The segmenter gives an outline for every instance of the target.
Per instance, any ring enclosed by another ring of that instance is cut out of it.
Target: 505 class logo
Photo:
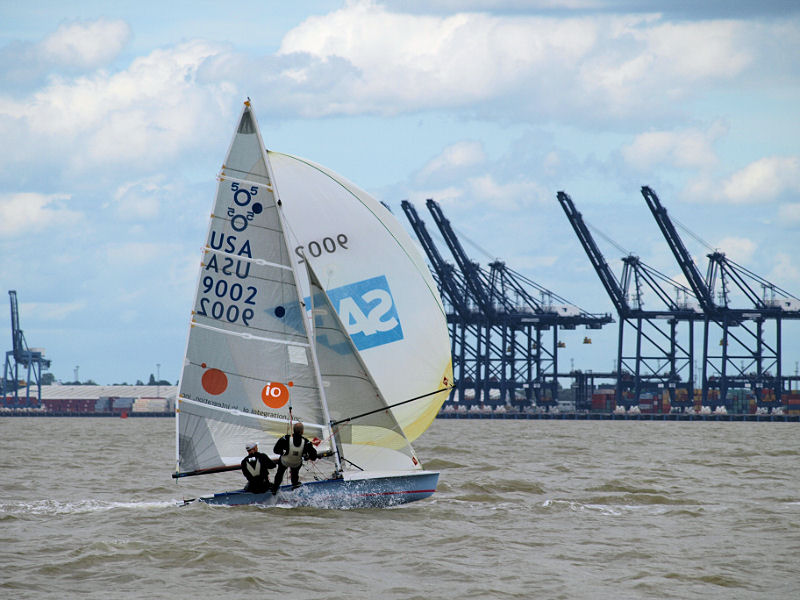
[[[342,322],[356,347],[359,351],[397,341],[403,339],[403,331],[392,294],[385,276],[380,276],[326,291]]]

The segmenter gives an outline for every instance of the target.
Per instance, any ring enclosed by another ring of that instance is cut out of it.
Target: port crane
[[[450,334],[455,384],[451,397],[457,393],[460,398],[464,398],[467,385],[480,380],[478,369],[478,359],[475,345],[466,341],[480,339],[481,325],[483,321],[482,313],[472,301],[461,273],[452,263],[448,263],[442,256],[430,235],[424,222],[419,216],[414,206],[408,200],[402,200],[401,206],[420,242],[432,267],[432,274],[437,284],[444,306]]]
[[[414,208],[407,200],[401,204],[427,255],[447,305],[453,308],[447,315],[453,327],[454,365],[460,398],[464,398],[463,392],[471,385],[476,400],[489,401],[491,390],[498,390],[501,401],[511,404],[520,402],[519,394],[524,394],[524,404],[553,405],[558,401],[558,376],[570,376],[558,373],[558,349],[565,346],[559,339],[559,329],[575,329],[579,324],[595,330],[612,321],[611,316],[587,313],[507,266],[503,261],[496,260],[490,263],[488,271],[470,259],[438,203],[428,198],[426,204],[456,264],[449,263],[443,259]]]
[[[737,385],[754,389],[759,406],[767,399],[767,390],[772,390],[776,405],[780,405],[784,378],[781,369],[781,337],[782,321],[788,319],[800,319],[800,300],[727,258],[722,252],[715,251],[707,255],[709,262],[706,277],[702,276],[655,192],[649,186],[643,186],[640,191],[688,282],[699,302],[704,314],[702,382],[702,402],[704,406],[711,404],[709,390],[718,390],[718,400],[713,403],[728,406],[728,390]],[[731,293],[735,286],[753,306],[746,308],[732,308]],[[719,353],[712,352],[709,337],[711,331],[720,331]],[[774,322],[775,336],[774,341],[767,341],[765,327],[766,322]],[[762,295],[758,294],[753,284],[762,286]],[[714,301],[717,290],[720,301]]]
[[[41,379],[42,371],[50,367],[50,360],[44,358],[42,350],[29,348],[20,325],[17,295],[15,290],[9,290],[11,317],[12,350],[6,352],[2,391],[4,400],[8,401],[9,394],[12,394],[12,406],[17,408],[28,407],[39,407],[41,403]],[[37,392],[35,397],[31,398],[31,390],[32,384],[36,384]],[[20,368],[24,369],[25,381],[20,379]],[[24,397],[20,396],[20,387],[24,387]]]
[[[557,198],[618,314],[619,320],[615,398],[617,406],[638,406],[645,383],[655,384],[668,391],[671,407],[683,408],[692,404],[695,375],[694,370],[694,323],[704,319],[703,313],[693,301],[691,290],[679,284],[630,253],[622,258],[623,266],[621,278],[617,279],[600,250],[589,228],[569,195],[563,191],[558,191]],[[656,297],[662,309],[645,309],[645,296],[649,292],[648,297]],[[679,327],[682,323],[686,328],[685,336],[679,337]],[[626,331],[631,334],[633,342],[626,345]]]

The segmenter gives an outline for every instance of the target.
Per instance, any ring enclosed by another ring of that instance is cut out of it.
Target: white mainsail
[[[307,435],[324,438],[327,427],[310,351],[305,309],[298,294],[292,258],[285,241],[283,226],[260,135],[251,108],[246,103],[220,175],[201,267],[178,397],[178,472],[184,472],[239,463],[246,440],[255,439],[270,443],[286,432],[291,410],[294,419],[304,421]]]
[[[309,260],[367,367],[389,406],[427,393],[431,396],[391,409],[409,440],[414,441],[431,423],[452,387],[452,361],[445,313],[435,283],[417,246],[390,211],[363,190],[326,168],[296,157],[268,151],[268,157],[286,217],[288,239],[298,261]]]

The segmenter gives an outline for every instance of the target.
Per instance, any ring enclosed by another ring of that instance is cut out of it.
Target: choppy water
[[[504,421],[437,421],[415,446],[426,467],[441,470],[439,491],[433,498],[395,509],[336,510],[179,505],[182,498],[241,486],[241,475],[233,473],[186,479],[178,485],[169,477],[174,463],[174,422],[170,419],[2,418],[0,430],[0,598],[272,598],[285,593],[293,598],[507,598],[580,599],[725,598],[794,599],[800,597],[800,426],[792,423]]]

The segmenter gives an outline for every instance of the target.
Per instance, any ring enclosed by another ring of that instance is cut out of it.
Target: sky
[[[146,381],[151,373],[174,382],[179,378],[197,272],[219,170],[244,99],[251,97],[267,148],[304,157],[334,170],[388,204],[410,232],[399,202],[410,199],[431,231],[436,229],[423,200],[437,199],[473,260],[485,265],[495,258],[590,313],[613,313],[613,308],[555,197],[566,190],[590,226],[617,277],[628,252],[679,282],[685,282],[639,191],[643,184],[655,189],[703,274],[712,248],[800,298],[800,6],[796,2],[587,0],[487,0],[248,2],[0,2],[0,290],[17,290],[21,325],[29,347],[44,347],[57,380],[90,379],[100,384]],[[616,354],[616,325],[598,331],[564,332],[561,366],[610,371]],[[800,359],[800,321],[784,324],[784,372],[794,372]],[[0,309],[0,350],[11,349],[9,309]]]

